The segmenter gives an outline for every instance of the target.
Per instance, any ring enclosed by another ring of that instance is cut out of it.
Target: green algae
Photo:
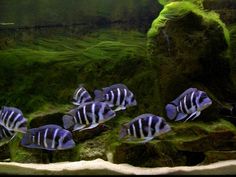
[[[114,30],[106,31],[101,30],[90,35],[75,38],[67,37],[59,37],[55,36],[50,38],[40,38],[32,43],[19,42],[13,47],[0,51],[0,67],[1,65],[0,75],[2,79],[0,92],[1,94],[0,103],[3,105],[11,105],[21,108],[26,113],[30,113],[35,111],[45,104],[65,104],[69,103],[73,93],[79,83],[84,83],[90,92],[97,87],[103,87],[111,83],[114,78],[119,82],[128,76],[133,75],[136,70],[130,70],[130,68],[125,68],[120,66],[127,64],[131,67],[133,65],[141,65],[141,62],[145,63],[146,54],[145,45],[145,35],[136,31],[127,32]],[[109,82],[109,83],[100,82],[97,84],[99,80]],[[122,75],[121,79],[117,78]]]
[[[186,1],[178,1],[176,2],[171,2],[166,4],[163,9],[160,13],[158,17],[153,21],[152,25],[147,34],[148,38],[150,39],[154,38],[159,34],[160,30],[160,29],[164,27],[167,21],[179,19],[191,12],[203,18],[203,20],[207,23],[211,21],[213,21],[219,24],[219,26],[223,29],[224,33],[225,39],[226,40],[228,45],[230,45],[230,37],[229,32],[225,25],[221,20],[219,16],[220,15],[213,11],[205,11],[198,6],[193,3]]]
[[[0,57],[3,58],[1,66],[4,69],[0,72],[3,80],[0,84],[7,86],[6,90],[2,88],[0,102],[3,104],[16,105],[23,109],[30,123],[37,122],[35,125],[47,123],[48,114],[60,113],[62,114],[68,111],[72,105],[69,104],[72,93],[79,83],[83,82],[88,90],[92,93],[93,89],[103,87],[116,81],[126,83],[134,92],[139,104],[137,107],[129,108],[124,112],[118,113],[116,118],[106,123],[111,129],[95,137],[89,138],[82,141],[78,140],[76,147],[71,150],[65,151],[57,151],[53,152],[52,162],[67,161],[90,160],[100,158],[117,163],[128,163],[137,166],[155,167],[156,166],[174,166],[187,164],[187,157],[181,151],[199,151],[216,149],[220,146],[214,144],[214,135],[220,140],[215,143],[222,144],[221,139],[233,136],[236,128],[227,121],[215,116],[216,122],[212,121],[208,122],[198,121],[183,123],[170,123],[173,128],[172,132],[157,138],[145,145],[129,144],[124,143],[119,140],[119,133],[121,125],[128,122],[133,118],[141,113],[148,112],[152,112],[156,114],[162,114],[160,110],[160,105],[157,100],[159,96],[158,88],[157,73],[155,66],[150,65],[149,61],[146,56],[146,35],[135,31],[127,32],[118,30],[110,31],[104,30],[81,37],[68,37],[56,36],[50,39],[42,38],[31,43],[17,43],[14,49],[6,49],[0,52]],[[21,162],[49,163],[49,159],[48,154],[42,153],[41,150],[28,149],[20,146],[20,136],[10,143],[11,155],[11,160]],[[176,78],[176,83],[171,84],[174,89],[180,82],[184,85],[186,84],[184,78]],[[167,73],[164,85],[168,84],[168,75]],[[167,59],[166,63],[172,62],[164,56],[162,59]],[[175,15],[166,17],[175,19]],[[213,144],[207,144],[208,140]],[[167,69],[163,65],[163,70]],[[208,164],[212,161],[208,159]],[[61,116],[55,118],[61,119]],[[74,139],[78,138],[76,134]],[[185,12],[179,11],[180,14]],[[222,159],[221,155],[218,159]],[[181,17],[176,15],[177,18]]]

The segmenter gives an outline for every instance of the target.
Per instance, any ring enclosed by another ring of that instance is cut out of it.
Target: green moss
[[[0,104],[18,107],[28,114],[42,108],[44,104],[54,105],[52,104],[70,104],[71,97],[78,84],[83,83],[91,93],[95,88],[102,87],[115,82],[120,82],[126,79],[129,81],[141,67],[143,67],[146,61],[146,54],[145,45],[146,39],[145,35],[136,31],[101,30],[82,37],[53,36],[47,39],[43,38],[36,39],[33,43],[19,42],[13,47],[0,51],[0,75],[2,79],[0,86]],[[130,67],[123,67],[125,65]]]
[[[213,21],[217,22],[224,32],[225,39],[226,41],[229,46],[230,42],[229,32],[225,25],[221,20],[219,16],[216,12],[212,11],[205,11],[198,6],[193,3],[186,1],[179,1],[177,2],[171,2],[165,5],[163,10],[160,13],[158,17],[154,20],[150,29],[149,30],[147,35],[149,39],[155,38],[159,33],[160,29],[164,27],[167,21],[172,20],[172,21],[178,19],[182,18],[182,17],[191,12],[203,18],[203,20],[207,23],[211,21]]]
[[[158,0],[158,1],[161,5],[165,5],[172,2],[180,1],[184,1],[193,3],[199,6],[199,7],[203,7],[203,1],[205,0]]]

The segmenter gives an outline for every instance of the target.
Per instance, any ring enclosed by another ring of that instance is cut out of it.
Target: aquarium
[[[236,16],[236,2],[232,0],[39,0],[0,0],[0,155],[0,174],[236,174]]]

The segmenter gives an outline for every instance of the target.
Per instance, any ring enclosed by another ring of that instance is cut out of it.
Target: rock
[[[216,162],[216,159],[221,160],[225,160],[230,156],[225,156],[225,159],[221,156],[213,158],[209,158],[209,151],[218,151],[219,153],[227,151],[232,151],[236,145],[236,130],[234,125],[227,121],[222,119],[212,122],[204,122],[200,121],[196,122],[178,123],[171,123],[172,131],[162,135],[149,142],[144,144],[126,143],[121,142],[113,147],[113,163],[127,163],[136,166],[144,167],[183,166],[190,166],[197,165],[203,163],[208,163]]]
[[[153,141],[149,143],[141,144],[129,144],[123,143],[119,146],[117,146],[113,156],[113,162],[118,164],[123,163],[127,163],[135,166],[144,167],[159,167],[170,166],[170,167],[177,166],[182,166],[186,164],[186,157],[180,152],[178,152],[177,148],[170,142],[164,140],[162,141]]]
[[[204,8],[216,11],[218,13],[219,13],[221,18],[227,25],[234,24],[236,20],[236,2],[233,0],[226,0],[222,1],[216,0],[204,0],[203,3]]]
[[[221,161],[228,160],[232,159],[232,160],[236,158],[236,151],[232,150],[224,151],[211,150],[213,151],[208,151],[205,153],[205,157],[206,156],[204,160],[201,164],[204,165],[204,164],[208,164]]]
[[[148,54],[156,70],[156,91],[160,94],[154,99],[158,99],[158,111],[165,115],[164,106],[174,99],[189,87],[194,87],[206,91],[213,100],[212,106],[207,109],[208,112],[203,111],[201,116],[198,118],[206,120],[215,119],[219,114],[220,109],[224,106],[224,102],[236,100],[236,91],[231,76],[231,69],[230,60],[225,54],[227,53],[229,44],[229,32],[224,24],[216,13],[212,12],[207,12],[195,5],[184,1],[182,2],[173,2],[166,5],[159,15],[153,22],[148,34]]]
[[[2,144],[0,147],[0,161],[5,161],[5,160],[10,158],[10,153],[9,149],[8,144]]]

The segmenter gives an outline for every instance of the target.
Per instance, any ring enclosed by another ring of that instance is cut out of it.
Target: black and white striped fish
[[[36,128],[29,129],[24,135],[21,141],[21,145],[28,148],[34,148],[50,150],[61,150],[73,148],[75,144],[74,140],[72,139],[72,135],[70,131],[66,130],[61,127],[57,125],[51,124],[47,125],[46,125]]]
[[[89,93],[83,86],[81,83],[78,88],[75,91],[73,95],[72,102],[74,105],[78,106],[86,102],[88,102],[92,101],[92,98]]]
[[[13,138],[16,134],[17,133],[11,130],[8,130],[8,129],[1,125],[0,126],[0,146],[8,142],[12,139],[13,139]]]
[[[63,120],[64,128],[67,129],[71,129],[74,131],[78,130],[81,131],[86,129],[90,129],[95,127],[102,123],[103,123],[109,120],[114,117],[115,117],[116,114],[106,103],[102,102],[90,102],[82,105],[77,108],[71,110],[68,114],[63,116]]]
[[[127,140],[133,142],[141,143],[145,143],[151,140],[155,137],[168,132],[172,129],[171,128],[162,117],[157,116],[149,113],[145,114],[143,114],[135,118],[131,121],[123,126],[121,129],[120,134],[120,138],[122,139],[126,137]]]
[[[196,88],[190,88],[185,91],[178,97],[174,100],[168,104],[166,105],[165,110],[166,108],[167,117],[172,120],[178,121],[183,120],[187,121],[188,120],[192,120],[199,116],[202,110],[203,110],[210,106],[212,103],[211,99],[209,98],[205,92],[201,91]]]
[[[100,90],[96,90],[94,91],[95,99],[96,101],[100,101],[105,102],[111,107],[117,106],[115,107],[117,108],[113,111],[117,111],[126,109],[128,107],[137,105],[137,101],[136,101],[133,93],[123,84],[115,84]]]
[[[12,107],[2,106],[2,107],[0,111],[0,124],[9,130],[14,130],[12,131],[24,133],[27,131],[27,119],[23,117],[23,113],[19,109]]]

